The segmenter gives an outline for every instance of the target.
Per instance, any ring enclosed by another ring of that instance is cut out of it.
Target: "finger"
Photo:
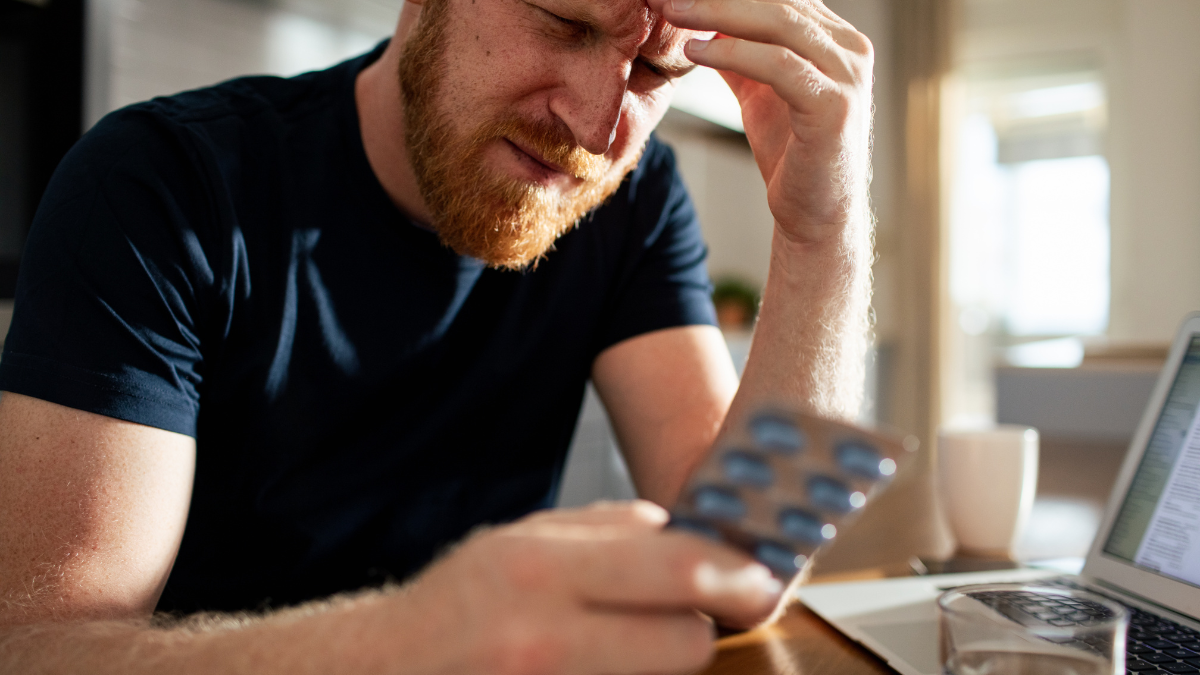
[[[841,46],[848,46],[842,39],[851,38],[858,32],[853,25],[833,12],[819,0],[763,0],[769,2],[774,2],[778,4],[788,4],[803,12],[808,12]]]
[[[694,612],[636,614],[611,612],[596,612],[584,617],[575,633],[577,642],[573,651],[576,662],[567,665],[566,672],[607,673],[613,674],[693,672],[705,666],[712,658],[715,637],[712,626]]]
[[[749,2],[745,0],[699,0],[686,9],[675,9],[681,5],[669,4],[664,8],[664,17],[676,27],[691,29],[716,30],[723,35],[758,42],[782,46],[815,63],[821,70],[837,80],[845,81],[854,76],[853,59],[866,53],[869,48],[869,41],[855,31],[826,18],[805,1],[798,6],[785,2]]]
[[[797,7],[806,9],[814,13],[819,19],[823,25],[832,31],[843,32],[848,30],[855,31],[854,26],[830,10],[820,0],[766,0],[772,2],[790,4]],[[677,6],[672,8],[675,0],[646,0],[652,11],[663,15],[668,8],[681,9]],[[740,2],[747,2],[750,0],[736,0]]]
[[[732,38],[706,41],[693,40],[686,44],[686,56],[695,63],[724,71],[729,71],[772,87],[778,96],[790,106],[803,112],[809,112],[817,101],[828,102],[837,95],[838,85],[809,61],[782,47]]]
[[[669,513],[657,504],[644,500],[630,501],[602,501],[580,508],[542,510],[529,516],[524,520],[529,523],[548,524],[611,525],[625,525],[655,529],[660,528],[669,520]]]
[[[693,608],[713,616],[729,617],[741,625],[751,624],[768,616],[782,592],[782,584],[771,575],[767,568],[733,548],[687,533],[672,531],[602,542],[592,542],[588,545],[571,549],[565,562],[574,572],[570,582],[580,600],[597,606],[662,610]]]
[[[681,4],[680,0],[646,0],[647,4],[653,12],[663,15],[670,22],[669,16],[686,17],[690,8],[684,0]],[[837,16],[831,14],[832,19],[828,17],[817,9],[810,0],[766,0],[769,2],[797,4],[806,7],[820,16],[822,21],[826,21],[833,25]],[[751,2],[758,2],[762,0],[734,0],[739,3],[739,8],[735,11],[742,11],[740,7]],[[842,25],[843,22],[836,25]],[[675,26],[681,28],[684,26]]]

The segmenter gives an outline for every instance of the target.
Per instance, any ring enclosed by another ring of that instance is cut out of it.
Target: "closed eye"
[[[639,58],[638,61],[642,67],[643,67],[652,74],[658,77],[666,79],[668,77],[663,70],[649,61],[643,58]]]
[[[657,77],[668,80],[673,80],[682,77],[690,72],[695,68],[695,64],[685,62],[679,64],[671,62],[666,62],[658,63],[646,57],[639,57],[638,62],[651,74]]]
[[[530,5],[550,23],[555,30],[556,36],[573,40],[586,38],[591,34],[592,30],[591,26],[583,22],[566,18],[556,14],[536,5]]]

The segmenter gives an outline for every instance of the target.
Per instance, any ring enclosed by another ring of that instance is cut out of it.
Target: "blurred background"
[[[917,435],[924,441],[921,467],[895,497],[927,522],[902,545],[908,550],[943,556],[953,548],[937,513],[931,475],[936,431],[941,425],[1032,424],[1043,431],[1042,489],[1022,555],[1028,559],[1083,554],[1177,323],[1200,302],[1200,148],[1200,2],[1187,0],[830,0],[827,4],[872,39],[876,52],[872,201],[878,222],[874,304],[875,334],[862,421]],[[11,298],[24,235],[44,184],[66,148],[104,113],[130,103],[251,73],[293,74],[324,67],[367,50],[392,32],[401,0],[0,0],[0,298]],[[736,363],[748,352],[758,295],[765,281],[773,223],[732,95],[716,73],[701,68],[683,80],[658,134],[674,146],[705,230],[721,320]],[[601,406],[590,392],[563,483],[562,504],[633,495]],[[834,565],[866,560],[849,549],[829,556]],[[11,313],[11,300],[0,300],[0,324]]]

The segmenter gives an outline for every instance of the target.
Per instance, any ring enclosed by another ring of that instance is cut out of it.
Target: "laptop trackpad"
[[[937,622],[930,620],[918,620],[867,625],[860,625],[858,628],[879,643],[893,654],[907,662],[909,666],[922,673],[935,675],[940,671],[939,664]]]

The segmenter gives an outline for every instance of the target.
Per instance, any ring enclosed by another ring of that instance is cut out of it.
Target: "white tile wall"
[[[603,406],[593,387],[589,383],[577,429],[569,451],[557,505],[561,507],[581,506],[600,500],[633,499],[635,491],[626,465],[619,452],[610,423]]]

